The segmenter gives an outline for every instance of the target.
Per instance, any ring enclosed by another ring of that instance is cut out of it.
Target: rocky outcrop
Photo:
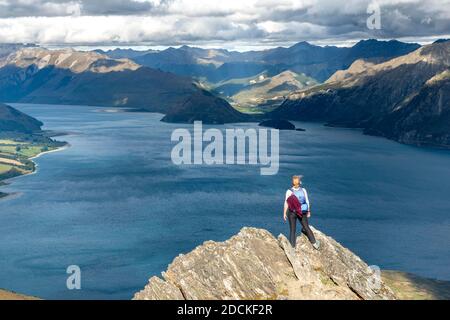
[[[316,236],[321,242],[321,247],[318,251],[313,248],[304,235],[298,237],[296,249],[292,248],[285,236],[281,235],[277,239],[266,230],[251,228],[243,228],[238,234],[224,242],[207,241],[188,254],[177,256],[162,275],[163,279],[153,276],[146,287],[133,297],[137,300],[183,299],[194,300],[217,299],[375,299],[396,299],[394,292],[383,283],[379,274],[373,270],[357,256],[331,238],[314,229]]]

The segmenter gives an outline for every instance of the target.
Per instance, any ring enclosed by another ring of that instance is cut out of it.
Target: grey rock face
[[[314,250],[304,235],[298,237],[296,249],[292,248],[285,236],[281,235],[277,239],[266,230],[251,228],[243,228],[238,234],[224,242],[208,241],[187,254],[178,256],[163,274],[163,279],[153,276],[146,287],[135,295],[134,299],[141,300],[178,299],[200,300],[211,299],[376,299],[395,299],[395,295],[369,267],[358,257],[332,239],[315,230],[316,237],[323,243],[320,251]]]
[[[312,228],[316,238],[321,242],[321,248],[318,252],[313,248],[305,236],[297,238],[297,245],[295,251],[295,257],[305,265],[307,270],[311,270],[319,271],[324,278],[333,282],[339,287],[350,290],[360,298],[365,300],[380,299],[395,299],[394,294],[381,280],[380,275],[377,271],[372,269],[356,255],[330,237],[317,230]],[[280,241],[285,236],[279,236]]]
[[[158,277],[152,277],[149,281],[149,283],[145,290],[143,290],[135,295],[134,299],[139,300],[185,300],[179,288],[174,285],[170,283],[165,281]]]

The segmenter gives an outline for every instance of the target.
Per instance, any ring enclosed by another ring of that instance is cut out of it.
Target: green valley
[[[35,119],[7,105],[0,104],[0,185],[5,184],[3,181],[20,175],[29,174],[35,171],[35,164],[31,159],[43,153],[53,151],[67,144],[66,143],[53,140],[47,132],[41,130],[42,123]],[[5,197],[7,194],[0,192],[0,198]]]
[[[35,168],[35,164],[31,159],[41,154],[41,153],[53,151],[65,145],[65,143],[55,141],[45,136],[27,135],[18,135],[8,138],[0,138],[0,181],[22,175],[34,172]],[[0,198],[4,194],[0,194]]]

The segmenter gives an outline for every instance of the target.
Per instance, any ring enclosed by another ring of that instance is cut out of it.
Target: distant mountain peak
[[[139,65],[127,59],[112,59],[105,55],[95,51],[87,52],[77,51],[71,48],[52,50],[41,48],[23,48],[10,55],[2,62],[0,62],[0,67],[7,65],[14,65],[21,68],[25,68],[34,65],[39,69],[52,66],[62,69],[67,69],[75,73],[79,73],[89,71],[100,73],[112,72],[112,71],[135,70],[141,67]]]
[[[420,45],[416,43],[407,43],[396,40],[387,40],[369,39],[361,40],[354,45],[351,49],[352,51],[359,50],[379,50],[377,51],[383,50],[389,53],[389,50],[392,50],[392,56],[399,54],[395,50],[404,50],[400,53],[404,54],[420,47]]]
[[[449,39],[441,38],[443,39],[439,39],[433,42],[434,44],[447,42],[450,41],[450,39]]]
[[[297,43],[290,47],[293,48],[297,48],[304,47],[306,48],[313,47],[315,46],[306,41],[302,41]]]

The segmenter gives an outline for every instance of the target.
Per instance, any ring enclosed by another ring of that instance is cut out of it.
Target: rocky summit
[[[321,241],[321,250],[315,250],[304,235],[297,237],[297,245],[295,250],[283,234],[276,238],[267,230],[252,228],[243,228],[238,234],[224,242],[208,241],[187,254],[178,256],[162,274],[162,278],[152,277],[144,289],[134,295],[134,300],[151,300],[174,299],[178,300],[235,299],[295,299],[302,300],[314,299],[361,300],[396,299],[395,294],[383,281],[378,273],[372,269],[356,255],[331,238],[314,229],[316,238]]]

